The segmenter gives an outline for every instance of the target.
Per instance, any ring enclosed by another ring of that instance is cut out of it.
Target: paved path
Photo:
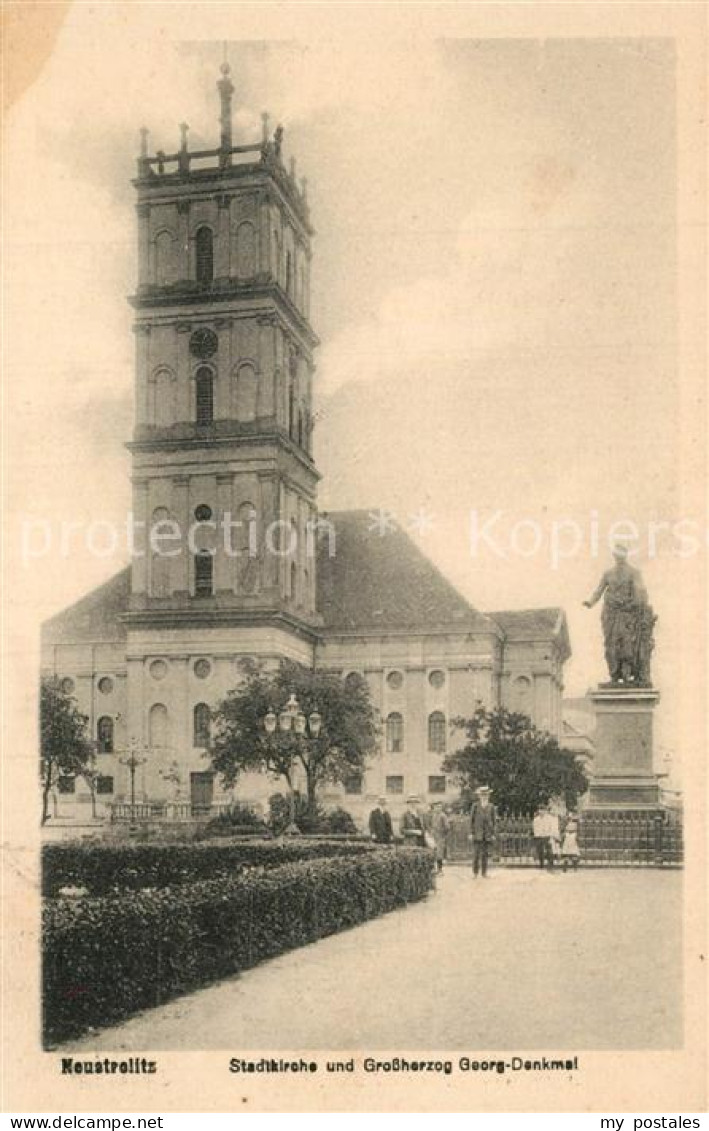
[[[233,1051],[293,1049],[435,1049],[485,1052],[501,1049],[629,1049],[678,1047],[681,1043],[681,872],[598,870],[555,876],[531,870],[498,870],[484,882],[462,867],[450,867],[428,900],[308,946],[141,1015],[71,1046],[89,1050],[229,1049]]]

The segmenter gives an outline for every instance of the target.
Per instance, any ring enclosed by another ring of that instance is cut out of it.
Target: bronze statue
[[[654,645],[653,630],[656,618],[650,605],[640,571],[627,562],[627,547],[617,544],[613,550],[615,565],[606,571],[591,598],[582,604],[589,609],[603,596],[602,624],[604,635],[605,656],[612,682],[640,686],[651,686],[650,661]]]

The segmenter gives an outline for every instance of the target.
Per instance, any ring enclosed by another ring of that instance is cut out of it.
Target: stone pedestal
[[[653,688],[616,685],[598,688],[589,695],[594,704],[596,716],[594,771],[589,793],[589,807],[596,809],[646,809],[660,807],[660,792],[658,776],[653,772],[653,713],[659,699],[659,692]]]

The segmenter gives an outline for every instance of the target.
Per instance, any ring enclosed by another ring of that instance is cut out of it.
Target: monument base
[[[655,809],[660,807],[660,789],[658,775],[653,772],[653,713],[659,699],[659,693],[655,688],[618,684],[601,686],[588,695],[594,704],[596,715],[594,774],[590,784],[588,806],[593,809]]]
[[[642,779],[635,777],[594,777],[590,785],[588,799],[588,808],[596,810],[600,809],[621,810],[655,810],[661,807],[659,782],[654,776]]]

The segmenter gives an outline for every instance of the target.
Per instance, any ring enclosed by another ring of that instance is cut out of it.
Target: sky
[[[573,658],[567,666],[566,693],[577,696],[604,677],[599,611],[581,608],[608,563],[607,534],[612,521],[633,521],[642,533],[638,556],[658,619],[655,676],[664,696],[658,718],[660,748],[677,758],[672,677],[682,646],[676,623],[685,565],[668,533],[649,553],[647,523],[683,519],[679,459],[676,317],[675,67],[670,39],[443,39],[407,37],[241,40],[237,25],[227,47],[235,90],[235,142],[258,138],[262,109],[285,126],[285,154],[307,178],[315,235],[311,315],[322,344],[317,351],[315,456],[321,475],[320,508],[389,510],[478,610],[560,605],[568,616]],[[9,344],[4,371],[16,394],[17,446],[12,469],[18,520],[89,523],[98,517],[120,524],[130,506],[128,440],[133,416],[133,314],[125,298],[134,290],[137,269],[132,185],[140,126],[151,130],[151,149],[176,150],[181,120],[189,122],[191,148],[214,145],[218,137],[216,81],[223,47],[121,18],[121,8],[72,7],[53,55],[8,116],[7,269],[13,284],[6,308]],[[57,611],[123,566],[125,553],[91,558],[78,535],[62,554],[27,562],[27,590],[40,619]],[[552,560],[555,527],[568,558]],[[490,521],[493,546],[471,535]]]

